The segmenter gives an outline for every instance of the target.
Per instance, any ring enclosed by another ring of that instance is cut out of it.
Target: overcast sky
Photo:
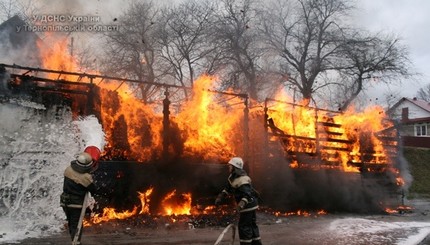
[[[400,92],[400,97],[414,97],[418,89],[430,83],[430,0],[357,0],[359,9],[361,9],[358,22],[371,31],[385,31],[397,34],[409,48],[411,60],[417,72],[423,75],[418,77],[418,81],[406,81],[400,86],[392,86],[388,89],[387,86],[381,86],[374,91],[376,96],[382,92],[386,92],[391,89],[394,92]]]

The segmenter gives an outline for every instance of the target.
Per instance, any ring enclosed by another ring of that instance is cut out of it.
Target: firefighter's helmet
[[[243,164],[244,166],[243,159],[239,157],[233,157],[233,159],[232,157],[228,163],[229,164],[237,168],[242,169],[243,169]]]
[[[83,173],[87,173],[90,172],[93,166],[93,160],[90,154],[86,152],[83,152],[76,156],[76,161],[73,161],[71,167],[72,165],[72,168],[79,172]]]
[[[91,164],[92,162],[92,158],[90,154],[86,152],[82,152],[84,153],[80,153],[76,158],[76,159],[78,163],[79,164],[83,166],[87,166]]]
[[[93,161],[92,165],[92,169],[91,172],[93,172],[97,170],[99,165],[99,161],[101,153],[100,149],[98,147],[94,146],[89,146],[85,148],[84,152],[90,154]]]

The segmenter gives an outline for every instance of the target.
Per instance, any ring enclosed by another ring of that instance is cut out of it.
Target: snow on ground
[[[344,218],[342,219],[337,219],[331,223],[328,229],[330,233],[340,244],[386,244],[409,245],[419,244],[426,236],[430,234],[430,222],[387,222],[370,219],[360,218]]]

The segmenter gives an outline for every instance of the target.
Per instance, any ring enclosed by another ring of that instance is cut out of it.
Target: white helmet
[[[92,158],[90,154],[86,152],[82,152],[84,153],[80,153],[76,158],[78,164],[83,166],[87,166],[92,164]]]
[[[232,157],[228,163],[229,164],[240,169],[243,169],[243,165],[244,165],[242,158],[238,157],[233,157],[233,159]]]

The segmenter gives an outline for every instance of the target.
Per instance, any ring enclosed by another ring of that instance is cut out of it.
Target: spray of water
[[[46,110],[44,106],[22,102],[19,103],[8,103],[0,104],[0,206],[0,243],[20,240],[25,238],[42,236],[61,231],[64,227],[65,216],[59,204],[59,197],[62,191],[63,171],[79,152],[89,145],[94,145],[102,149],[104,145],[104,135],[96,117],[92,116],[73,120],[70,108],[56,106]]]

